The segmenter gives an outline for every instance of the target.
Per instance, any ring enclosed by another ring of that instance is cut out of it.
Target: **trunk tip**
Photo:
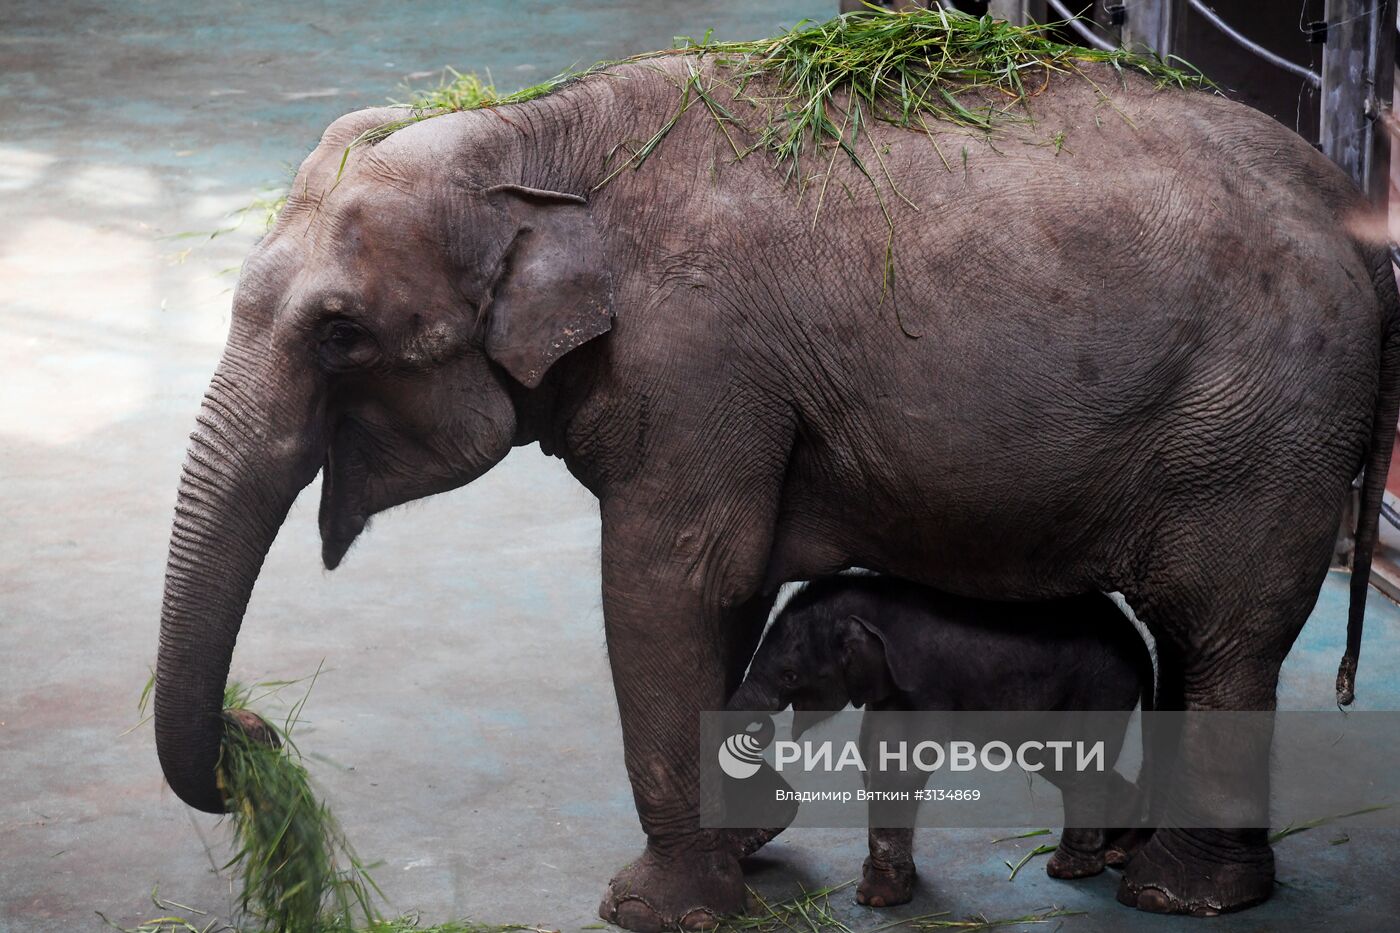
[[[239,730],[243,735],[254,743],[274,749],[281,748],[282,742],[278,731],[258,714],[248,709],[224,709],[223,714],[225,721]]]

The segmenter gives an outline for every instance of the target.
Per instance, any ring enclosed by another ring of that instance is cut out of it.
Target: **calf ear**
[[[889,660],[890,655],[883,636],[875,626],[858,616],[851,615],[841,621],[838,627],[838,650],[842,672],[853,705],[862,706],[883,700],[891,694],[898,685],[893,675]]]
[[[486,198],[511,219],[514,235],[506,250],[485,303],[486,324],[485,353],[524,386],[537,387],[551,365],[570,350],[607,332],[611,326],[611,282],[604,260],[602,244],[585,200],[577,195],[502,184],[485,190]]]

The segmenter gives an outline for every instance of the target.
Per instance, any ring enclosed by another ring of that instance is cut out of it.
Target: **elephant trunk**
[[[190,806],[212,814],[226,812],[215,774],[226,721],[222,714],[225,684],[242,618],[262,563],[298,492],[315,476],[323,449],[308,393],[290,404],[285,380],[272,379],[266,366],[252,367],[235,349],[233,339],[203,401],[180,480],[166,568],[154,702],[157,749],[164,776],[176,795]],[[279,393],[277,403],[256,401],[250,387],[262,394]]]
[[[736,711],[751,711],[776,712],[782,709],[785,704],[781,704],[776,692],[767,688],[758,679],[751,677],[743,682],[728,703],[728,709]]]

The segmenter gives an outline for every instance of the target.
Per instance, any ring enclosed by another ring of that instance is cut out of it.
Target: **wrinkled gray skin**
[[[1112,730],[1104,735],[1107,762],[1117,761],[1130,714],[1139,701],[1152,708],[1153,668],[1143,640],[1110,599],[1100,593],[1045,602],[1014,603],[963,599],[890,577],[841,575],[813,581],[785,605],[764,636],[745,679],[728,704],[734,710],[771,711],[794,708],[793,738],[850,704],[874,711],[907,710],[1122,711]],[[1042,774],[1062,789],[1068,825],[1047,865],[1047,874],[1064,880],[1102,873],[1106,863],[1126,864],[1129,851],[1149,836],[1123,828],[1111,833],[1083,818],[1110,806],[1103,795],[1117,795],[1116,814],[1136,806],[1137,792],[1116,770],[1101,786],[1089,786],[1046,770]],[[877,908],[910,901],[916,879],[912,828],[891,828],[891,824],[912,824],[918,801],[910,805],[871,804],[870,855],[864,864],[856,901]],[[867,724],[862,727],[862,744],[876,749],[881,738]],[[882,790],[916,790],[924,784],[915,774],[907,786],[881,785]]]
[[[335,122],[297,174],[287,208],[243,266],[227,346],[197,418],[180,484],[167,567],[155,699],[157,748],[168,783],[188,805],[216,812],[221,693],[244,610],[264,557],[297,494],[321,471],[323,563],[334,569],[375,512],[472,481],[518,445],[539,442],[600,500],[604,619],[632,788],[648,847],[608,887],[601,914],[632,930],[701,925],[744,907],[744,882],[731,838],[698,826],[697,712],[724,706],[752,655],[777,584],[859,565],[968,596],[1042,599],[1093,591],[1122,591],[1162,648],[1165,706],[1270,709],[1280,664],[1309,612],[1327,569],[1345,490],[1364,463],[1370,437],[1395,424],[1395,290],[1384,251],[1355,243],[1342,224],[1360,199],[1340,172],[1295,135],[1259,113],[1204,93],[1168,90],[1098,67],[1053,78],[1033,102],[1036,124],[1008,122],[994,146],[934,121],[941,161],[923,130],[876,127],[884,166],[916,208],[884,191],[893,225],[893,291],[881,290],[890,230],[869,181],[843,156],[820,150],[808,170],[834,176],[799,193],[761,152],[739,161],[706,107],[694,104],[644,163],[599,186],[629,150],[670,120],[694,59],[676,56],[616,68],[529,103],[426,120],[353,152],[336,180],[347,143],[403,111],[360,111]],[[1238,763],[1193,753],[1200,739],[1186,734],[1172,801],[1185,826],[1212,826],[1212,806],[1255,806],[1259,830],[1158,832],[1129,864],[1119,897],[1146,910],[1209,913],[1265,899],[1273,882],[1266,800],[1214,802],[1207,791]],[[1368,475],[1384,477],[1389,444],[1377,448]],[[758,124],[753,104],[737,102],[735,117]],[[1374,534],[1376,489],[1363,520]]]

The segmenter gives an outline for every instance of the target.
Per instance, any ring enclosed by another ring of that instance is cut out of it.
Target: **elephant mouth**
[[[329,571],[337,568],[360,535],[368,528],[373,515],[406,502],[458,488],[482,475],[503,456],[483,457],[478,461],[458,464],[446,458],[426,443],[395,429],[342,416],[324,453],[319,521],[323,564]]]
[[[358,536],[368,524],[368,518],[362,515],[346,515],[332,533],[322,532],[322,559],[324,567],[328,570],[334,570],[338,567]]]
[[[322,543],[322,562],[327,571],[336,569],[369,522],[366,492],[369,472],[361,457],[356,452],[351,437],[358,432],[353,423],[348,421],[340,425],[327,449],[322,469],[322,488],[318,522]]]

